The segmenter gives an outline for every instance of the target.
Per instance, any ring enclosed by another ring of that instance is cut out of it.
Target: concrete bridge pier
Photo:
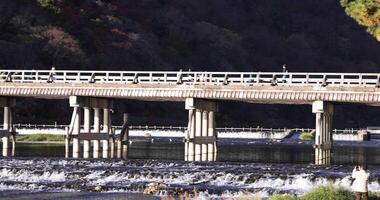
[[[127,159],[128,155],[129,139],[129,128],[128,115],[129,114],[125,113],[123,115],[123,123],[119,138],[118,137],[117,144],[117,158],[120,158]]]
[[[217,110],[217,105],[215,102],[201,99],[188,98],[186,99],[185,108],[189,110],[189,114],[188,129],[185,138],[185,154],[184,159],[187,161],[216,161],[215,150],[216,146],[215,125],[215,113]]]
[[[216,161],[217,150],[216,137],[217,139],[215,128],[215,112],[213,111],[209,111],[208,114],[208,137],[215,138],[215,139],[214,143],[211,143],[207,144],[208,154],[207,158],[209,162],[210,161]]]
[[[315,165],[331,165],[331,159],[332,137],[332,123],[334,108],[333,104],[328,102],[320,101],[315,101],[312,106],[312,110],[316,117],[316,124],[315,143],[314,147],[315,151]]]
[[[15,100],[9,97],[1,97],[0,100],[0,106],[3,107],[3,130],[1,130],[0,135],[2,139],[2,156],[9,156],[10,144],[10,138],[12,138],[12,154],[13,154],[15,147],[15,133],[13,129],[12,112],[12,108],[15,104]]]
[[[194,160],[197,161],[201,161],[202,148],[201,144],[203,143],[199,142],[195,142],[196,139],[202,138],[202,110],[200,109],[196,109],[195,118],[195,135],[194,139],[195,149],[195,156]]]
[[[70,147],[69,149],[70,145],[71,138],[70,136],[69,127],[65,127],[65,134],[66,132],[65,139],[65,158],[69,158],[70,154]]]
[[[94,109],[93,107],[94,113],[94,121],[93,125],[94,125],[93,133],[98,134],[100,133],[100,109],[96,107]],[[100,140],[93,140],[93,158],[99,158],[100,142]]]
[[[105,134],[109,134],[110,132],[110,125],[109,127],[110,121],[110,109],[108,108],[104,108],[103,111],[103,133]],[[102,157],[104,158],[108,158],[109,152],[109,138],[102,140]]]
[[[74,117],[73,117],[74,119],[72,131],[73,141],[73,148],[72,157],[75,158],[79,158],[80,152],[80,139],[79,139],[81,120],[81,111],[80,107],[75,107],[73,113]]]
[[[91,117],[90,119],[91,113],[91,108],[87,107],[84,107],[84,115],[83,124],[84,122],[83,131],[86,133],[90,133],[91,129]],[[83,142],[83,158],[90,158],[90,140],[86,139],[84,139]]]
[[[202,137],[207,137],[208,135],[208,111],[205,111],[205,109],[202,113]],[[202,143],[201,146],[201,152],[202,152],[201,156],[201,160],[203,161],[207,161],[208,159],[208,144],[206,143]]]
[[[73,158],[79,158],[80,152],[80,141],[83,140],[83,158],[90,158],[91,141],[94,140],[94,148],[93,157],[98,159],[99,155],[99,141],[102,140],[103,142],[103,158],[108,158],[109,145],[108,144],[110,137],[110,129],[111,125],[110,116],[110,109],[112,105],[112,101],[107,99],[86,97],[70,96],[70,106],[74,108],[73,110],[73,114],[70,125],[69,136],[73,138]],[[103,110],[103,132],[100,131],[100,111]],[[83,130],[81,131],[81,126],[82,112],[83,114]],[[94,124],[94,128],[95,129],[91,130],[91,124],[93,118]],[[91,112],[92,109],[94,109],[94,116],[92,119]]]
[[[10,127],[10,117],[11,109],[9,105],[5,105],[3,109],[4,111],[3,126],[3,130],[8,131],[9,131]],[[9,137],[7,133],[6,134],[6,135],[2,137],[2,155],[4,156],[8,156],[9,146]]]
[[[195,137],[195,109],[189,109],[189,117],[188,126],[185,137],[185,161],[194,161],[195,157],[195,146],[194,142],[189,142],[192,141],[193,141]]]

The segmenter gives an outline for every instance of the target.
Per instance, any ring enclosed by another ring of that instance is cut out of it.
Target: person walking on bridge
[[[367,171],[367,166],[365,165],[357,165],[354,169],[352,173],[352,178],[354,178],[354,181],[352,187],[353,189],[356,193],[356,200],[367,200],[368,198],[368,184],[369,174]]]

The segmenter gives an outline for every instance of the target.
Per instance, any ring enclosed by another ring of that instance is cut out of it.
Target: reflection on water
[[[289,141],[275,142],[267,140],[239,139],[219,139],[217,147],[217,161],[230,162],[245,162],[268,163],[301,163],[308,164],[314,162],[314,150],[311,142],[305,142],[301,143],[296,141]],[[128,159],[147,159],[170,160],[184,160],[184,144],[181,138],[132,138],[128,152]],[[363,162],[373,165],[380,165],[380,153],[379,142],[365,141],[367,142],[335,142],[333,146],[333,156],[332,160],[333,164],[355,164]],[[39,143],[17,143],[16,152],[16,157],[64,157],[65,149],[64,144],[59,143],[55,144]]]
[[[17,143],[16,146],[15,156],[18,157],[64,157],[65,155],[65,147],[63,143]]]

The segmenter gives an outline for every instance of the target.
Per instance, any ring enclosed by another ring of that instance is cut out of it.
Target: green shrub
[[[307,132],[303,132],[299,137],[299,139],[304,141],[309,140],[313,140],[314,139],[314,135],[313,137],[312,133]]]
[[[37,2],[40,6],[48,9],[52,11],[56,14],[62,13],[61,12],[61,8],[58,7],[54,2],[54,0],[37,0]]]
[[[354,192],[352,192],[343,188],[337,187],[332,186],[334,185],[328,185],[326,186],[320,186],[300,197],[298,197],[291,195],[285,194],[283,195],[277,194],[269,197],[268,200],[350,200],[355,199],[355,195]],[[369,192],[369,200],[380,200],[380,194],[379,192],[373,193],[375,192]]]
[[[268,200],[299,200],[299,198],[295,196],[287,194],[275,194],[277,195],[270,196]]]
[[[32,134],[30,135],[25,135],[17,136],[16,139],[18,141],[64,141],[64,137],[63,135],[45,134]]]
[[[369,192],[369,197],[368,195],[369,198],[367,199],[372,200],[380,200],[380,192],[375,192],[377,193],[371,192]]]
[[[341,188],[334,187],[333,185],[329,185],[325,186],[320,186],[316,188],[312,191],[306,194],[299,199],[304,200],[320,200],[324,199],[331,200],[350,200],[355,199],[354,194],[354,193],[345,189]]]

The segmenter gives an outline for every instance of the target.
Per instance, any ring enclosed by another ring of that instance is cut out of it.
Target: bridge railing
[[[215,131],[222,132],[287,132],[291,131],[304,132],[312,132],[316,130],[312,128],[267,128],[258,126],[256,127],[217,127]],[[128,129],[135,130],[163,130],[184,131],[188,128],[184,126],[170,126],[148,125],[130,125]],[[61,124],[23,124],[17,123],[19,124],[14,124],[14,128],[19,129],[64,129],[69,127],[69,125]],[[366,130],[373,133],[378,133],[380,127],[367,127],[367,129],[364,128],[360,129],[349,128],[343,129],[334,129],[330,131],[335,134],[354,134],[362,130]],[[113,125],[112,128],[118,129],[122,129],[122,126]],[[0,128],[4,128],[2,124],[0,124]],[[91,128],[95,128],[92,125]],[[83,128],[83,124],[81,127]],[[101,128],[103,128],[102,126],[101,124]]]
[[[255,85],[288,86],[307,85],[316,86],[335,86],[339,85],[358,86],[373,86],[380,87],[380,74],[360,73],[288,73],[266,72],[203,72],[181,71],[176,72],[142,71],[76,71],[70,70],[66,71],[60,70],[0,70],[0,82],[35,83],[106,83],[129,84],[136,84],[140,83],[151,84],[171,84],[202,85],[208,84],[217,85]]]

